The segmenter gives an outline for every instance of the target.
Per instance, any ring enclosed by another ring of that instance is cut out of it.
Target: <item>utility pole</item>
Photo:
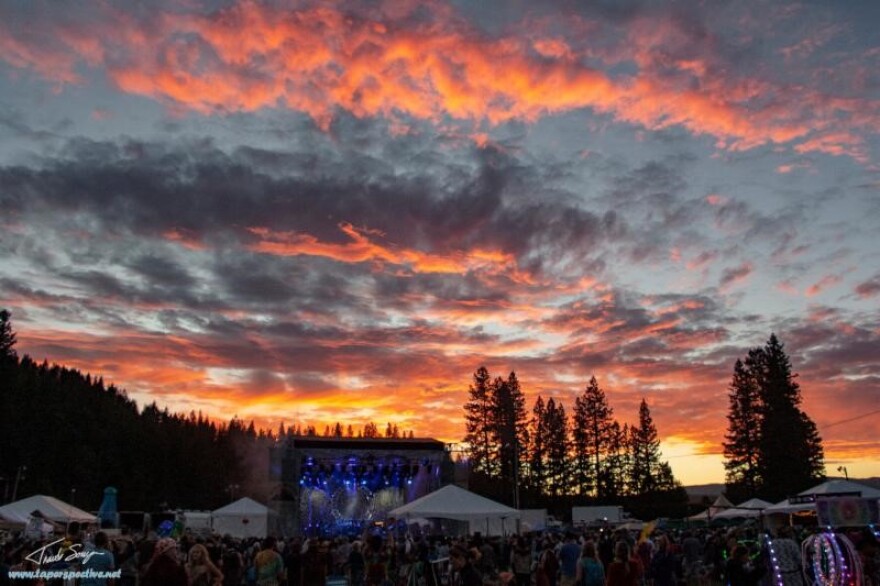
[[[519,439],[514,435],[514,459],[513,463],[514,485],[514,489],[513,500],[514,508],[518,510],[520,507],[519,480]]]
[[[26,466],[23,465],[18,467],[15,480],[13,487],[12,500],[13,502],[17,500],[17,492],[20,481],[26,479],[24,474],[27,470]]]

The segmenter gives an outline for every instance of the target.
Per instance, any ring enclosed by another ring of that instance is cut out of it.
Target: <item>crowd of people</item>
[[[152,535],[133,535],[125,529],[111,537],[104,530],[89,535],[70,529],[58,548],[81,542],[86,550],[102,554],[89,557],[79,566],[118,570],[118,579],[79,580],[77,586],[323,586],[328,583],[358,586],[752,586],[765,583],[805,586],[813,580],[802,572],[800,543],[805,536],[785,527],[772,538],[774,565],[769,564],[768,544],[752,529],[706,529],[634,533],[623,530],[602,529],[571,531],[562,534],[546,532],[488,538],[478,534],[466,537],[423,536],[366,533],[358,537],[234,539],[228,536],[198,536],[187,532],[175,538]],[[34,568],[30,553],[45,545],[20,539],[7,539],[0,562],[0,586],[29,584],[26,580],[9,581],[9,571]],[[873,532],[865,530],[847,535],[857,546],[866,586],[880,586],[880,548]],[[30,584],[70,586],[73,582],[32,580]]]

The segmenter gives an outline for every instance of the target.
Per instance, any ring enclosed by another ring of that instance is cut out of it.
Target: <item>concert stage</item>
[[[276,493],[279,498],[272,503],[279,514],[285,534],[358,534],[365,526],[385,520],[387,512],[452,482],[453,464],[446,444],[435,439],[312,437],[293,437],[285,440],[271,453],[271,480],[281,483]]]

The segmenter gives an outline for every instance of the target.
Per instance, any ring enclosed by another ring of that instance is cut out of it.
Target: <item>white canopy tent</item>
[[[29,520],[27,515],[21,515],[20,513],[13,511],[0,511],[0,529],[24,529],[27,525]]]
[[[757,518],[761,515],[763,510],[771,506],[772,503],[759,499],[754,498],[722,511],[712,518],[717,519]]]
[[[43,518],[59,524],[66,524],[74,521],[82,523],[98,523],[98,517],[51,496],[35,495],[0,507],[0,518],[16,520],[29,519],[34,511],[39,511]]]
[[[698,514],[689,517],[689,520],[698,521],[710,521],[718,516],[722,512],[735,506],[722,494],[720,494],[708,509]]]
[[[511,533],[515,532],[516,520],[520,518],[520,511],[453,485],[448,485],[440,489],[393,510],[388,513],[389,517],[409,519],[415,517],[448,519],[469,522],[471,532],[479,531],[488,535]]]
[[[212,512],[212,529],[216,533],[242,539],[251,537],[264,538],[271,533],[274,533],[277,525],[277,514],[268,507],[249,498],[245,497]]]
[[[880,499],[880,490],[863,484],[841,479],[827,481],[799,493],[798,496],[817,496],[852,493],[864,498],[875,498]],[[809,502],[792,504],[786,499],[768,507],[762,513],[766,515],[781,514],[792,514],[817,511],[815,502]]]

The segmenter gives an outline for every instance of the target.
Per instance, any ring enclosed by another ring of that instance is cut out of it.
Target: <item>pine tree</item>
[[[802,401],[799,385],[794,381],[790,361],[777,337],[773,333],[763,349],[755,353],[759,374],[759,388],[761,403],[759,436],[761,455],[759,470],[763,483],[761,494],[775,501],[798,492],[824,477],[824,455],[819,434],[814,423],[799,407]]]
[[[517,505],[520,477],[520,460],[526,458],[528,442],[528,425],[525,407],[525,399],[515,372],[511,372],[507,380],[497,377],[491,387],[493,423],[492,429],[493,435],[492,439],[497,446],[498,464],[497,470],[499,479],[504,483],[512,487],[511,493],[513,497],[511,502]]]
[[[737,497],[758,496],[771,500],[777,500],[800,491],[824,477],[824,455],[820,436],[814,423],[800,408],[802,397],[783,345],[773,333],[765,346],[751,349],[744,363],[738,360],[735,364],[730,396],[729,425],[725,446],[728,489]]]
[[[567,490],[568,486],[569,472],[568,463],[569,459],[568,424],[567,418],[563,404],[555,402],[551,397],[547,403],[545,414],[545,426],[548,431],[546,449],[546,468],[550,496],[558,496]]]
[[[630,433],[628,424],[621,425],[616,421],[612,421],[606,457],[602,462],[602,467],[599,479],[600,489],[608,503],[628,493],[627,480],[630,475],[629,440]]]
[[[14,349],[16,342],[16,335],[12,329],[11,318],[11,314],[5,309],[0,311],[0,360],[16,359],[17,355]]]
[[[658,474],[660,463],[660,444],[656,427],[653,422],[646,400],[642,399],[639,409],[639,425],[630,428],[630,445],[631,461],[630,490],[635,495],[645,494],[658,490]]]
[[[613,422],[612,418],[613,410],[608,404],[605,394],[599,386],[595,376],[591,378],[582,396],[576,398],[572,429],[572,438],[574,451],[573,460],[573,475],[580,495],[592,493],[600,499],[605,496],[599,479],[601,477],[602,461],[611,438]]]
[[[494,467],[496,451],[493,436],[494,420],[492,394],[490,387],[491,378],[487,369],[481,365],[473,375],[473,381],[469,388],[469,399],[465,406],[466,434],[463,441],[468,445],[468,455],[472,471],[491,475],[495,472]]]
[[[546,427],[546,409],[543,399],[539,394],[534,403],[530,425],[531,429],[529,452],[529,484],[539,495],[543,494],[547,484],[547,472],[546,468],[548,435],[549,431]]]
[[[759,430],[760,426],[760,399],[758,385],[755,374],[755,352],[753,349],[744,363],[738,359],[735,364],[733,377],[729,387],[729,398],[728,429],[723,446],[725,459],[727,495],[735,501],[745,500],[757,494],[762,482],[759,474],[760,452]]]

